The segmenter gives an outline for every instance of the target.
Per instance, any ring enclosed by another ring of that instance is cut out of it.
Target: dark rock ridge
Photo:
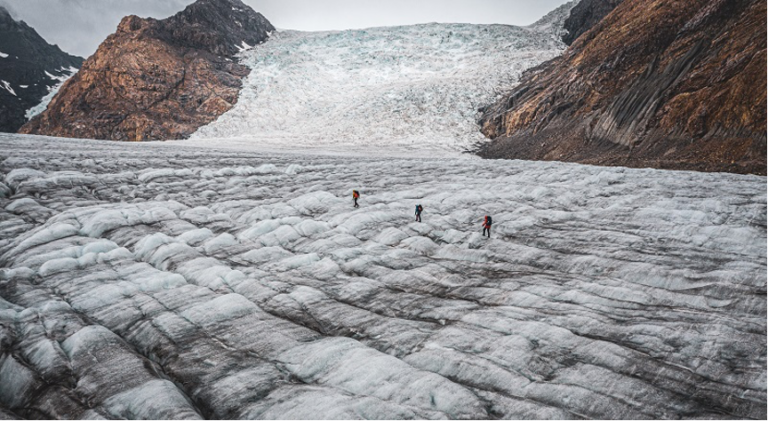
[[[274,28],[267,19],[238,0],[199,0],[183,11],[164,20],[144,19],[134,16],[124,17],[116,32],[105,40],[94,55],[85,62],[81,71],[65,84],[44,113],[22,128],[22,133],[69,137],[135,141],[180,139],[188,136],[199,127],[209,123],[228,110],[236,103],[243,79],[250,69],[235,62],[232,57],[244,47],[265,42]]]
[[[49,44],[32,28],[22,21],[15,21],[7,10],[0,6],[0,132],[9,132],[14,133],[28,120],[25,116],[26,111],[40,103],[53,87],[60,83],[56,78],[62,78],[68,76],[83,64],[83,58],[73,56],[61,51],[58,46]]]
[[[581,0],[578,4],[574,6],[564,24],[564,29],[568,31],[562,38],[567,45],[571,45],[577,38],[597,24],[614,9],[619,4],[624,0]]]
[[[700,0],[665,2],[649,0],[625,0],[609,15],[575,41],[563,55],[528,72],[513,92],[485,109],[480,122],[484,134],[495,140],[478,151],[482,157],[569,161],[593,164],[766,174],[766,2],[756,0]]]

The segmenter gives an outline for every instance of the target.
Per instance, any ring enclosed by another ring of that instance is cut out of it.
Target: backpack
[[[353,198],[359,198],[360,196],[359,192],[357,190],[353,190]]]
[[[491,224],[492,226],[492,217],[490,216],[486,216],[486,225],[490,226]]]
[[[416,209],[417,213],[421,213],[423,209],[421,205],[416,205]]]

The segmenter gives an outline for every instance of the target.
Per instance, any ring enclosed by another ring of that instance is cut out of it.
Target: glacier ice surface
[[[289,154],[158,144],[142,145],[0,134],[0,333],[0,416],[59,418],[700,418],[766,418],[766,177],[694,172],[595,167],[565,163]],[[479,235],[485,214],[495,216],[491,239]],[[423,223],[412,220],[415,203],[424,205]],[[352,208],[351,190],[361,191],[360,208]]]

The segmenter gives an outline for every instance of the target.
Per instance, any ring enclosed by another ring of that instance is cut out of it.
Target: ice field
[[[632,418],[766,418],[766,178],[756,176],[598,167],[541,162],[322,156],[183,147],[173,144],[136,144],[0,135],[0,417],[59,418]],[[491,239],[481,237],[481,220],[488,213],[495,218]],[[352,208],[351,190],[361,191],[360,209]],[[414,222],[414,205],[424,206],[423,223]]]

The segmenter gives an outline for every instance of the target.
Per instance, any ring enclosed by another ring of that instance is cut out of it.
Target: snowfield
[[[272,35],[269,41],[240,53],[240,62],[253,69],[245,81],[236,105],[212,124],[200,128],[186,144],[197,145],[238,142],[242,146],[254,145],[276,149],[323,149],[347,150],[360,145],[376,148],[441,152],[466,150],[485,140],[477,124],[479,109],[493,102],[517,83],[523,71],[561,54],[565,46],[558,36],[574,2],[561,7],[530,27],[498,25],[434,24],[326,32],[281,31]]]
[[[396,159],[277,154],[181,147],[174,144],[134,144],[0,134],[0,416],[54,418],[585,418],[766,418],[766,177],[596,167],[559,163],[446,159]],[[483,215],[494,215],[492,239],[480,237]],[[361,190],[360,209],[352,208],[351,189]],[[424,205],[423,223],[414,223],[413,208]]]

